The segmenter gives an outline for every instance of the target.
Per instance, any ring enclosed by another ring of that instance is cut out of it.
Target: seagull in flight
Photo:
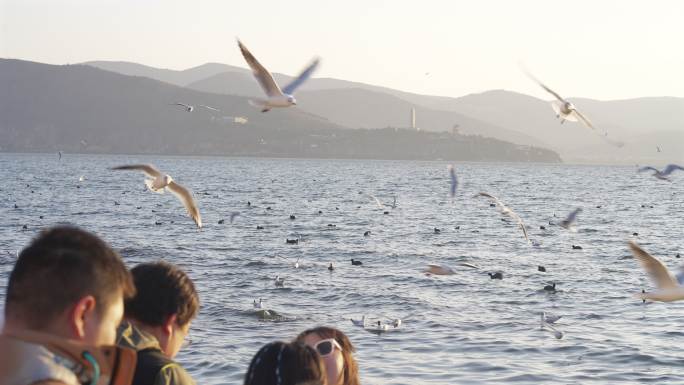
[[[677,170],[684,171],[684,167],[674,164],[669,164],[661,171],[653,167],[649,166],[642,167],[638,171],[640,172],[649,171],[649,170],[654,172],[652,175],[658,179],[667,181],[671,182],[669,175],[673,172]]]
[[[176,105],[184,107],[185,111],[189,112],[193,112],[195,107],[194,106],[182,103],[172,103],[169,105]]]
[[[588,118],[579,112],[573,104],[562,97],[557,93],[551,89],[526,70],[524,71],[528,77],[529,77],[548,93],[554,96],[557,100],[552,101],[551,105],[556,114],[557,118],[561,119],[561,124],[563,124],[566,120],[575,122],[580,121],[587,127],[595,131],[595,128]]]
[[[451,267],[435,264],[428,264],[427,269],[422,272],[427,274],[440,275],[452,275],[456,273]],[[457,265],[461,266],[475,269],[479,269],[479,267],[475,265],[468,263],[464,262]]]
[[[456,191],[458,185],[458,181],[455,172],[453,165],[449,165],[448,168],[450,176],[450,195],[453,202],[453,198],[454,199]]]
[[[564,220],[560,222],[560,226],[567,230],[574,231],[576,231],[574,225],[577,216],[582,210],[581,208],[577,208],[567,216]]]
[[[295,269],[298,269],[300,267],[299,260],[300,262],[300,257],[299,259],[298,257],[294,263],[289,259],[283,256],[276,254],[276,256],[282,259],[287,261],[293,265]]]
[[[259,99],[250,101],[251,104],[262,108],[262,112],[266,112],[273,108],[280,108],[289,107],[296,104],[296,100],[293,95],[294,91],[308,79],[320,63],[320,59],[314,59],[312,63],[307,67],[289,84],[285,88],[281,89],[275,81],[271,73],[261,64],[257,60],[245,46],[238,39],[238,45],[247,63],[251,69],[254,76],[266,94],[267,99]]]
[[[194,220],[198,228],[202,228],[202,221],[198,207],[190,191],[181,185],[176,183],[168,174],[163,174],[156,168],[152,165],[146,164],[137,164],[133,165],[125,165],[112,168],[114,170],[133,170],[142,171],[149,179],[145,179],[145,184],[150,190],[162,194],[166,189],[174,194],[183,204],[191,218]]]
[[[220,110],[216,108],[206,105],[199,105],[199,107],[202,107],[213,111],[220,112]]]
[[[369,197],[373,199],[378,207],[379,208],[383,209],[383,205],[382,203],[375,195],[371,194],[369,194]]]
[[[635,295],[642,300],[648,300],[668,302],[683,300],[684,296],[684,268],[678,275],[673,276],[668,270],[662,262],[649,254],[632,241],[630,241],[629,246],[633,254],[649,275],[651,279],[657,286],[657,290],[650,292],[643,291]]]
[[[489,198],[494,201],[499,208],[501,213],[515,220],[521,229],[524,237],[529,244],[531,239],[529,239],[526,227],[524,223],[520,217],[512,210],[508,207],[498,198],[490,194],[483,192],[481,192],[474,196],[476,197],[483,196]]]

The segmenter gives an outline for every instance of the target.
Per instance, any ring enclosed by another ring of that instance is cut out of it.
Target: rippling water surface
[[[684,367],[681,348],[684,303],[643,304],[630,294],[653,286],[627,250],[626,240],[636,238],[642,246],[674,270],[681,261],[674,256],[684,251],[681,239],[684,226],[684,174],[674,175],[674,183],[661,182],[630,167],[509,164],[456,164],[461,183],[454,203],[447,197],[449,180],[445,162],[418,162],[65,155],[60,163],[55,154],[0,154],[0,299],[4,300],[7,277],[15,259],[14,254],[43,227],[68,221],[100,234],[120,252],[128,265],[163,259],[182,266],[192,276],[201,295],[202,309],[191,330],[192,344],[177,357],[201,384],[239,384],[250,360],[260,346],[275,339],[290,339],[303,329],[317,325],[333,325],[347,333],[356,346],[363,384],[608,383],[681,383]],[[108,171],[108,167],[131,162],[152,162],[195,192],[206,227],[198,232],[173,195],[145,192],[141,173]],[[481,190],[498,196],[522,217],[538,247],[527,245],[515,223],[506,223],[486,199],[471,198]],[[400,317],[405,321],[399,329],[378,336],[353,326],[349,320],[365,314],[373,319]],[[540,310],[564,315],[556,326],[565,333],[560,341],[538,327]],[[582,207],[576,234],[550,224],[577,207]],[[259,320],[251,303],[259,298],[283,317],[276,321]],[[429,277],[421,273],[428,263],[448,264],[458,271],[452,276]],[[397,208],[379,208],[369,194],[389,204],[396,195]],[[285,288],[276,288],[272,281],[276,274],[286,278]],[[554,281],[560,291],[552,295],[540,289]],[[503,280],[490,280],[486,272],[503,271]],[[457,266],[460,261],[481,266],[480,271]],[[278,255],[301,262],[299,270]],[[287,238],[301,237],[299,245],[285,244]],[[227,219],[233,211],[241,212],[232,225]],[[363,260],[363,267],[351,266],[350,258]],[[332,274],[326,268],[331,261],[337,267]],[[537,265],[545,265],[547,273],[537,272]]]

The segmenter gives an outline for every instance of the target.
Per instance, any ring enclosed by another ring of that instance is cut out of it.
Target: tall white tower
[[[412,108],[411,111],[411,128],[417,131],[421,130],[420,129],[416,127],[416,117],[415,108]]]

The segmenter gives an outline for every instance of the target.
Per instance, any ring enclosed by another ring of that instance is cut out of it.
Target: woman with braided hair
[[[325,367],[319,356],[314,349],[298,342],[287,343],[283,342],[272,342],[262,347],[253,358],[245,376],[244,385],[327,385]]]

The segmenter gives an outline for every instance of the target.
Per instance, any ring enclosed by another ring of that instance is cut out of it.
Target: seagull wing
[[[456,190],[458,185],[458,181],[454,170],[454,167],[450,165],[449,168],[450,177],[451,179],[450,194],[452,198],[455,196]]]
[[[649,275],[658,288],[663,289],[674,289],[678,287],[678,283],[672,276],[664,265],[659,260],[652,256],[642,249],[635,243],[630,241],[629,246],[636,259],[638,260]]]
[[[206,105],[200,105],[200,107],[203,107],[208,109],[211,110],[215,111],[220,112],[220,110],[216,108],[211,107]]]
[[[564,222],[565,224],[566,222],[569,226],[571,224],[575,221],[577,216],[582,210],[581,208],[578,208],[576,209],[568,215]]]
[[[250,67],[254,76],[268,97],[279,96],[283,94],[270,72],[262,66],[246,47],[238,40],[238,44],[243,56]]]
[[[573,112],[583,124],[587,127],[593,129],[591,130],[596,130],[596,129],[588,118],[581,113],[576,109],[574,109]]]
[[[320,59],[314,59],[312,63],[304,70],[300,73],[298,77],[296,78],[283,89],[283,92],[290,95],[310,77],[320,63]]]
[[[527,76],[535,82],[546,91],[551,94],[558,100],[564,103],[567,101],[563,98],[557,93],[548,87],[528,71],[524,68],[523,70]]]
[[[518,223],[523,233],[524,237],[528,243],[530,243],[530,239],[529,239],[526,227],[522,221],[520,219]]]
[[[646,166],[639,169],[638,172],[651,171],[658,172],[660,171],[655,168],[650,166]]]
[[[368,195],[373,199],[374,199],[376,203],[379,208],[383,208],[383,206],[380,200],[375,196],[371,194],[372,195]]]
[[[125,165],[114,167],[113,166],[112,170],[138,170],[144,172],[148,176],[152,178],[156,178],[161,177],[161,172],[152,165],[148,164],[135,164],[133,165]]]
[[[173,103],[169,105],[175,105],[182,106],[186,108],[190,108],[192,106],[182,103]]]
[[[203,227],[200,214],[196,203],[191,193],[187,189],[173,181],[166,186],[174,195],[176,195],[183,204],[186,209],[188,213],[195,222],[199,228]]]
[[[678,165],[674,164],[670,164],[663,170],[662,174],[664,175],[668,175],[672,173],[672,172],[676,170],[680,170],[684,171],[684,168]]]

